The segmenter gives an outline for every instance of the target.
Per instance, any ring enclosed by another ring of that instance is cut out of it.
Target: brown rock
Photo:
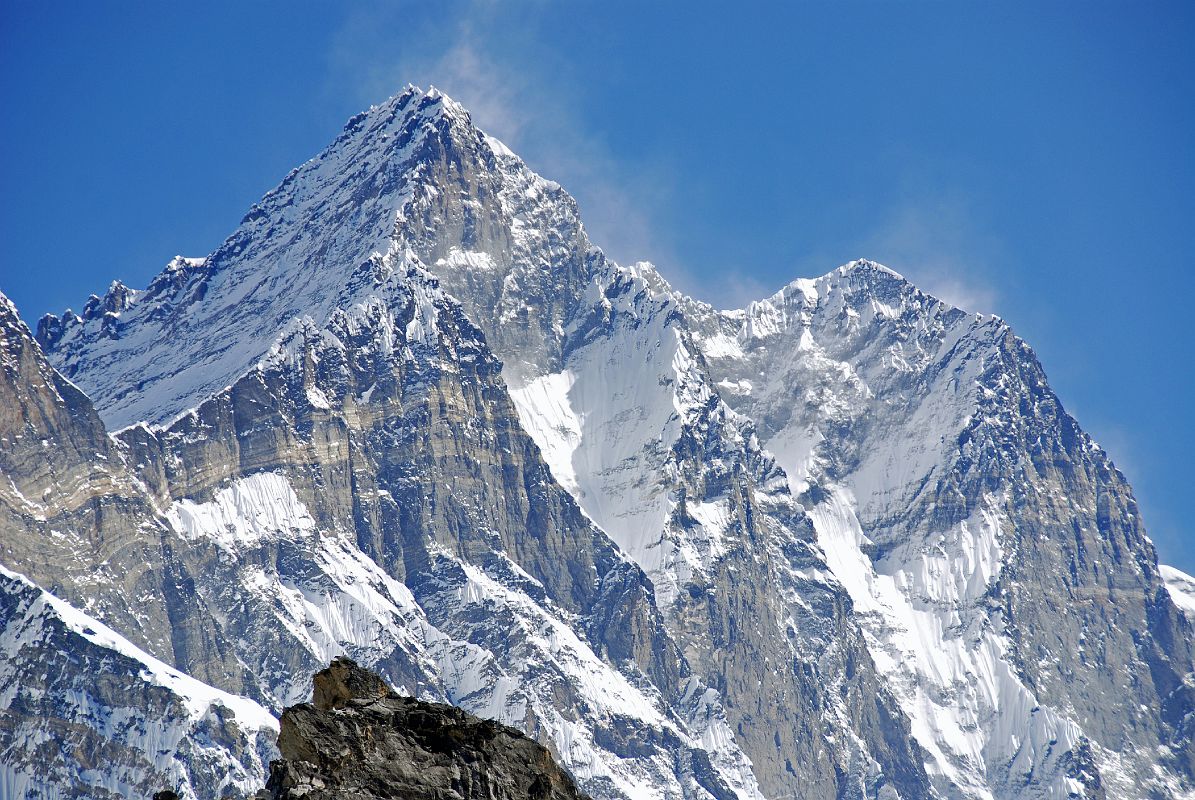
[[[314,702],[287,708],[282,717],[278,745],[283,759],[274,761],[264,797],[269,800],[353,798],[357,800],[400,797],[409,800],[487,799],[491,800],[588,800],[546,749],[517,730],[489,720],[480,719],[454,707],[401,696],[392,691],[378,675],[341,656],[314,677]]]

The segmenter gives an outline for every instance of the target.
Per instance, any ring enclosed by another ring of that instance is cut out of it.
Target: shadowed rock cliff
[[[515,729],[473,716],[457,708],[396,695],[377,675],[342,656],[314,677],[313,702],[288,708],[282,716],[279,743],[282,759],[273,762],[267,788],[261,796],[270,800],[403,797],[411,800],[461,798],[556,800],[587,800],[569,775],[557,765],[549,751]]]

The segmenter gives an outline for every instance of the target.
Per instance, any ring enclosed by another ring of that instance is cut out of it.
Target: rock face
[[[50,367],[9,300],[0,294],[0,515],[0,784],[0,798],[116,798],[164,784],[206,786],[213,796],[250,793],[272,755],[277,722],[268,709],[245,697],[236,661],[214,618],[192,591],[183,556],[188,547],[155,511],[154,502],[131,471],[85,395]],[[216,671],[231,694],[194,678]]]
[[[216,637],[210,620],[202,621],[202,613],[191,615],[195,629],[187,640],[174,635],[186,578],[171,566],[170,550],[181,545],[122,456],[118,444],[112,440],[87,396],[51,366],[10,302],[0,294],[0,475],[0,551],[3,561],[49,591],[116,624],[132,640],[152,654],[202,675],[209,670],[187,651],[188,643]],[[209,651],[217,661],[212,670],[236,678],[236,665]]]
[[[516,729],[473,716],[452,706],[425,702],[393,693],[376,673],[363,669],[350,659],[340,658],[315,676],[314,702],[289,708],[282,714],[279,746],[283,759],[272,762],[265,795],[271,800],[352,798],[362,800],[399,797],[415,800],[488,800],[586,800],[569,775],[556,764],[549,751]]]
[[[10,616],[0,640],[0,701],[5,797],[142,793],[173,784],[183,797],[215,797],[264,780],[260,730],[309,691],[300,679],[345,654],[405,693],[518,729],[549,750],[591,798],[614,799],[1179,797],[1195,788],[1195,672],[1189,579],[1159,567],[1124,477],[1063,409],[1032,352],[1001,320],[951,309],[874,262],[857,261],[739,310],[718,310],[676,293],[650,264],[615,265],[588,239],[573,198],[474,126],[466,110],[437,92],[411,89],[351,120],[337,140],[266,195],[210,257],[174,260],[144,291],[116,285],[76,313],[42,319],[36,342],[7,300],[0,302],[0,551]],[[54,726],[79,733],[45,778],[35,770]],[[39,612],[48,603],[79,623],[63,634]],[[123,748],[118,778],[96,769],[110,746]],[[161,693],[153,715],[138,717],[128,704]],[[320,704],[340,702],[335,680],[320,690]],[[206,732],[198,750],[183,745],[197,725]],[[61,670],[36,670],[54,652]]]
[[[207,686],[149,655],[103,623],[33,585],[27,579],[0,567],[0,760],[0,798],[76,798],[80,800],[113,800],[133,795],[146,797],[158,785],[202,787],[206,797],[246,797],[260,784],[263,769],[273,755],[277,722],[269,710],[247,699]]]

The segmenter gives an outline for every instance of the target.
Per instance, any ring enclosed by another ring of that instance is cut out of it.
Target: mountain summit
[[[116,285],[76,313],[41,320],[36,343],[14,312],[3,326],[5,481],[0,482],[0,599],[11,612],[1,634],[1,787],[66,796],[113,796],[175,784],[189,797],[241,792],[266,770],[268,715],[306,699],[308,674],[347,654],[404,692],[514,727],[545,745],[592,798],[912,798],[1180,797],[1195,790],[1195,649],[1186,577],[1160,568],[1125,478],[1061,406],[1032,350],[1002,320],[953,309],[877,263],[859,260],[734,311],[684,297],[651,264],[617,265],[589,240],[574,199],[474,126],[466,110],[437,91],[410,89],[352,119],[334,142],[263,198],[210,257],[174,260],[142,291]],[[70,727],[78,740],[39,772],[47,726]],[[126,659],[90,703],[78,691],[103,671],[105,646]],[[50,653],[86,654],[43,676],[36,666]],[[105,751],[119,755],[119,777],[91,768]]]
[[[429,165],[451,158],[463,145],[485,145],[463,108],[434,89],[424,92],[411,88],[349,121],[339,137],[318,156],[299,167],[248,211],[237,230],[207,259],[175,258],[144,292],[114,287],[105,298],[89,301],[83,316],[46,317],[38,324],[42,344],[62,370],[90,394],[109,428],[117,429],[141,421],[160,423],[173,418],[235,380],[266,354],[288,322],[303,317],[322,323],[333,310],[353,304],[363,284],[371,283],[376,261],[389,254],[402,261],[398,246],[405,209],[422,187],[432,187],[439,176],[429,173]]]

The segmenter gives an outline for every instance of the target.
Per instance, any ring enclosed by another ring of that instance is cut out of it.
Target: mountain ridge
[[[574,200],[472,124],[467,111],[438,92],[410,89],[351,119],[337,139],[253,206],[233,235],[206,259],[176,259],[142,291],[116,284],[77,314],[42,318],[37,337],[53,365],[91,394],[115,437],[93,431],[129,473],[138,511],[164,544],[161,569],[202,599],[202,612],[175,612],[161,654],[189,653],[217,684],[231,655],[244,678],[234,686],[278,707],[300,690],[286,678],[346,651],[408,686],[520,727],[547,743],[595,797],[627,797],[638,780],[658,796],[1025,797],[1179,796],[1192,777],[1192,625],[1170,599],[1126,482],[1058,404],[1032,351],[999,319],[951,309],[879,264],[860,259],[815,279],[799,279],[744,309],[722,312],[677,293],[651,265],[617,266],[589,241]],[[42,441],[69,441],[86,412],[56,418]],[[37,539],[49,569],[76,556],[54,539]],[[1115,613],[1096,601],[1059,610],[1054,596],[1118,599]],[[43,528],[16,499],[12,532]],[[118,594],[106,614],[127,624],[133,604]],[[1131,675],[1135,700],[1106,700]],[[24,463],[5,470],[30,481]]]

